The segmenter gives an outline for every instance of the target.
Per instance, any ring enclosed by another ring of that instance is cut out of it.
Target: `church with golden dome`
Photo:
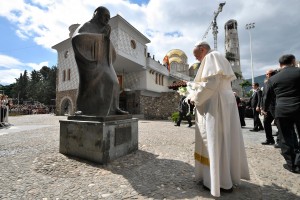
[[[198,62],[189,67],[187,55],[181,49],[173,49],[167,52],[162,62],[155,60],[155,55],[149,54],[147,46],[151,41],[123,18],[119,14],[110,19],[109,23],[111,27],[111,40],[116,51],[116,60],[113,65],[119,79],[120,91],[120,108],[140,118],[153,119],[168,119],[177,109],[180,97],[176,91],[178,87],[185,86],[185,81],[192,81],[196,74],[198,67]],[[77,111],[76,104],[79,82],[79,76],[71,41],[72,36],[79,24],[74,24],[69,27],[69,37],[52,47],[56,50],[58,55],[57,66],[58,71],[57,75],[56,92],[56,115],[72,115]]]

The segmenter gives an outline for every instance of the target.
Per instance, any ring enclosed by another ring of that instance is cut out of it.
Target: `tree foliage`
[[[0,85],[1,94],[4,93],[4,94],[9,96],[10,98],[12,95],[12,91],[15,84],[14,82],[13,84],[7,85]]]
[[[248,87],[253,85],[247,80],[243,80],[242,84],[241,82],[240,84],[242,88]]]
[[[242,84],[241,82],[240,84],[242,88],[243,94],[243,96],[249,96],[250,95],[251,97],[251,94],[246,93],[245,90],[247,87],[252,86],[252,84],[247,80],[243,80]]]
[[[38,101],[47,105],[53,104],[52,99],[56,99],[56,77],[57,67],[55,66],[51,67],[43,66],[39,71],[33,70],[28,77],[28,74],[26,69],[23,74],[21,73],[19,78],[16,78],[16,82],[8,86],[9,90],[5,92],[10,97],[20,100],[20,104],[23,101]]]

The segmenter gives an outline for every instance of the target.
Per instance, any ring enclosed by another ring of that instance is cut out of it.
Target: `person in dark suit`
[[[235,91],[234,93],[236,100],[237,105],[239,113],[240,120],[241,126],[242,127],[246,126],[245,120],[244,107],[242,102],[240,98]]]
[[[186,101],[186,96],[183,96],[180,101],[179,104],[178,108],[179,110],[179,118],[175,126],[180,126],[181,122],[184,118],[188,121],[189,124],[188,127],[191,127],[192,125],[191,119],[192,121],[191,115],[192,111],[191,113],[192,106],[193,107],[195,106],[191,105],[189,101]]]
[[[263,110],[266,110],[270,105],[273,97],[275,94],[276,98],[275,117],[277,120],[277,124],[279,132],[281,143],[281,152],[287,163],[283,165],[284,168],[294,173],[300,173],[300,164],[295,162],[296,158],[296,154],[299,150],[299,144],[297,136],[295,130],[295,126],[299,135],[300,131],[300,68],[295,67],[295,60],[296,60],[294,55],[288,54],[280,57],[279,61],[281,69],[279,73],[271,77],[268,82],[268,86],[264,100]]]
[[[261,130],[264,130],[263,126],[259,117],[260,111],[260,106],[261,102],[262,92],[259,87],[259,84],[257,83],[252,83],[253,93],[249,101],[251,107],[253,111],[254,128],[249,131],[252,131],[257,132]]]
[[[270,106],[264,110],[267,114],[265,115],[264,116],[263,124],[265,129],[266,139],[266,141],[261,143],[263,145],[274,145],[275,143],[272,132],[272,122],[275,118],[275,105],[276,101],[274,96],[271,101]],[[266,93],[267,87],[268,87],[267,83],[270,78],[271,77],[276,74],[277,71],[272,69],[268,69],[270,70],[267,70],[266,75],[265,85],[262,92],[261,105],[261,110],[263,110],[263,104],[264,104],[263,100]]]

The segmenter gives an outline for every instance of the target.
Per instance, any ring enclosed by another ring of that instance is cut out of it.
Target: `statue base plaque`
[[[96,116],[88,116],[81,115],[77,116],[69,116],[67,120],[60,120],[60,139],[59,152],[63,154],[74,156],[98,163],[105,164],[117,158],[128,154],[138,149],[138,119],[132,117],[132,115],[116,115],[104,117]]]

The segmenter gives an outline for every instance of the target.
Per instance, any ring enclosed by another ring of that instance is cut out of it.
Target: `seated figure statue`
[[[77,99],[77,112],[83,115],[104,116],[119,114],[129,114],[119,108],[119,85],[117,76],[112,64],[116,57],[116,52],[110,40],[111,27],[108,23],[110,18],[110,13],[108,9],[101,6],[94,11],[93,18],[77,28],[72,37],[72,44],[79,73],[79,89]]]

